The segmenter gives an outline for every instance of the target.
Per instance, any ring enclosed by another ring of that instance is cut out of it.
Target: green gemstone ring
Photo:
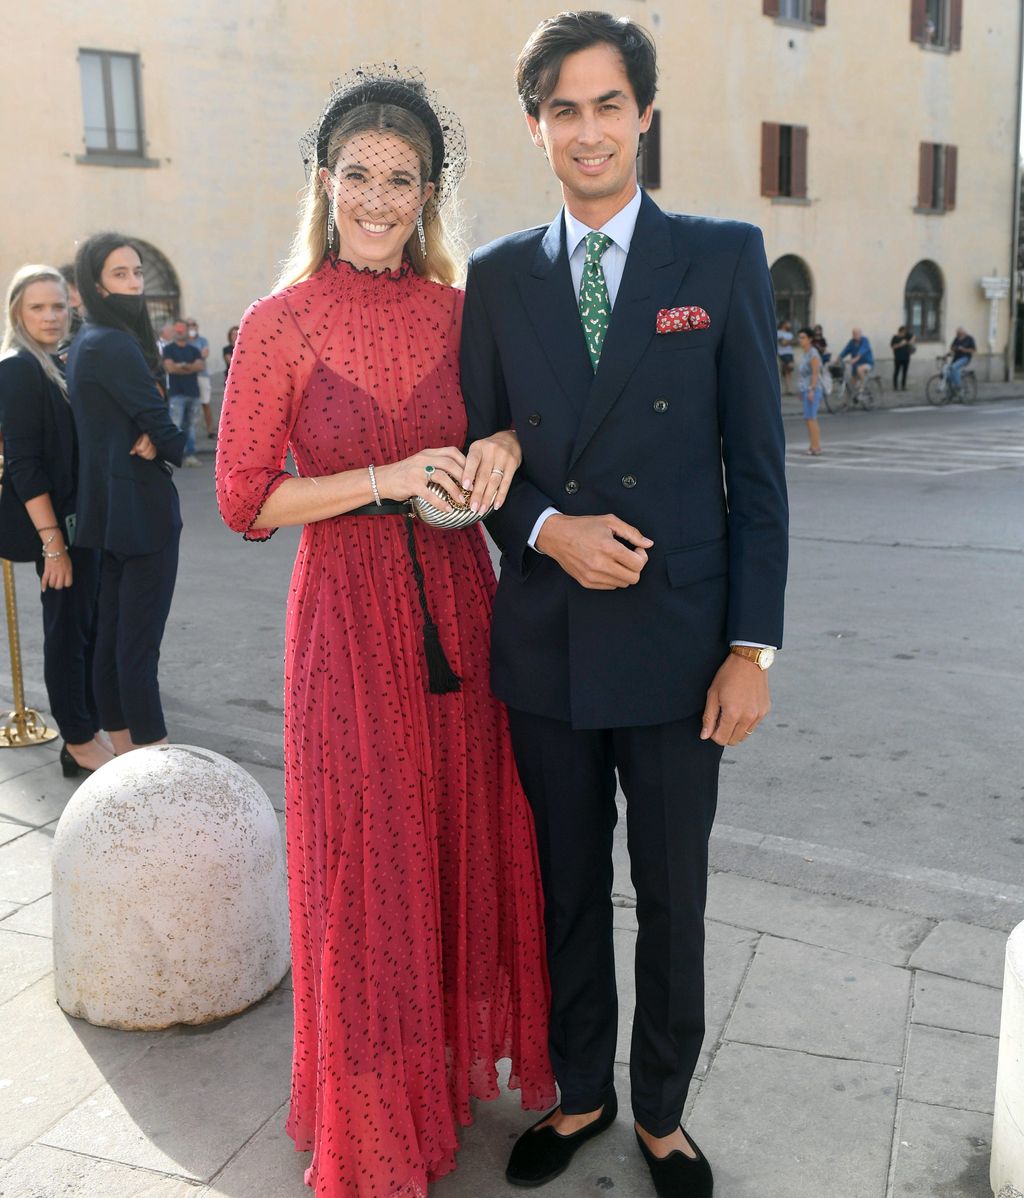
[[[434,473],[436,468],[432,465],[427,465],[423,468],[425,472],[428,477]]]

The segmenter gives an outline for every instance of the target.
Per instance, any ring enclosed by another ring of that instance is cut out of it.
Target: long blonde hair
[[[6,299],[6,324],[0,348],[0,358],[22,349],[32,355],[38,362],[47,377],[58,386],[63,395],[67,398],[67,386],[64,376],[45,347],[33,339],[25,329],[21,314],[22,301],[27,287],[38,282],[52,282],[59,285],[66,299],[68,294],[66,281],[57,269],[46,265],[27,264],[15,272],[8,289]]]
[[[415,151],[420,161],[421,187],[425,186],[432,172],[432,151],[430,137],[423,123],[411,111],[396,105],[371,102],[345,112],[329,136],[326,167],[332,175],[342,149],[355,135],[370,131],[392,134],[402,139]],[[300,202],[299,223],[289,255],[274,286],[277,291],[308,278],[320,267],[331,248],[326,240],[330,198],[318,171],[313,168]],[[433,195],[425,203],[422,211],[426,252],[421,251],[417,235],[413,232],[404,248],[416,273],[440,283],[453,285],[461,274],[458,260],[462,255],[461,240],[451,218],[446,220]]]

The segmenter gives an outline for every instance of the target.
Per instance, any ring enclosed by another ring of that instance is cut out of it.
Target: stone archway
[[[151,244],[138,238],[133,238],[141,251],[145,283],[145,294],[146,304],[154,329],[158,332],[166,324],[180,318],[181,290],[176,271],[164,254]]]
[[[801,327],[810,326],[813,307],[813,285],[809,268],[799,256],[789,254],[781,257],[771,266],[771,276],[775,295],[776,315],[777,323],[788,319],[795,334]]]
[[[913,268],[907,278],[904,297],[905,323],[920,341],[942,341],[942,311],[944,295],[944,281],[940,268],[932,260],[921,260]]]

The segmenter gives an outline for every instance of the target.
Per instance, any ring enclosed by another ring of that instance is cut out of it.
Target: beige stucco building
[[[536,21],[559,7],[541,0],[384,0],[372,6],[349,0],[185,0],[159,7],[130,0],[39,0],[7,7],[0,63],[0,211],[0,277],[29,259],[57,264],[72,258],[76,240],[106,227],[122,228],[154,248],[152,285],[171,305],[198,317],[217,357],[225,332],[252,299],[268,290],[292,234],[303,173],[296,140],[317,114],[330,79],[356,62],[389,59],[418,65],[467,126],[471,157],[460,200],[468,245],[550,218],[560,198],[543,156],[528,140],[510,78],[515,54]],[[778,285],[780,310],[821,322],[834,347],[859,323],[882,355],[908,309],[907,284],[915,274],[909,314],[924,325],[924,340],[948,339],[961,323],[987,348],[1003,354],[1010,333],[1009,302],[986,300],[982,278],[1010,278],[1019,100],[1022,4],[1013,0],[617,0],[614,11],[637,18],[655,33],[660,49],[660,186],[651,193],[667,209],[741,218],[763,226]],[[923,344],[914,364],[918,374],[930,369],[938,345]]]

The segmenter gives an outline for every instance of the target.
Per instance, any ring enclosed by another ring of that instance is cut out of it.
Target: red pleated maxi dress
[[[488,665],[493,572],[480,527],[451,532],[414,525],[428,600],[448,660],[463,682],[456,694],[429,694],[422,638],[423,620],[401,515],[342,516],[304,526],[289,591],[284,672],[286,824],[295,1004],[292,1098],[287,1128],[298,1149],[314,1153],[306,1178],[318,1198],[411,1198],[454,1167],[458,1127],[471,1121],[470,1099],[497,1095],[496,1061],[509,1056],[524,1108],[541,1109],[555,1100],[547,1049],[548,990],[544,961],[542,902],[531,816],[515,772],[504,710],[489,692]],[[457,369],[463,293],[420,278],[409,267],[379,276],[328,260],[313,277],[255,303],[244,316],[233,355],[217,442],[217,497],[224,520],[251,541],[272,535],[250,525],[281,481],[289,448],[300,475],[314,477],[401,460],[424,448],[463,444],[467,428]]]

